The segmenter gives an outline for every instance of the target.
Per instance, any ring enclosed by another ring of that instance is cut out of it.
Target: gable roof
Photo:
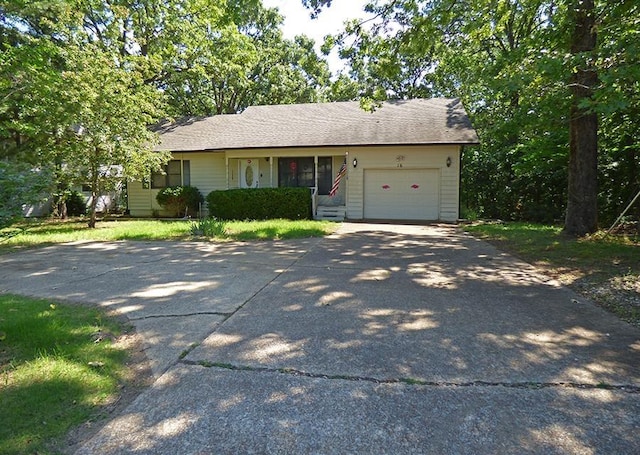
[[[392,101],[385,102],[373,112],[362,110],[358,101],[350,102],[257,106],[250,107],[240,114],[217,115],[210,117],[193,117],[162,125],[157,130],[161,140],[156,150],[183,151],[195,151],[237,149],[303,147],[381,145],[464,144],[478,144],[478,138],[459,99],[436,98]]]

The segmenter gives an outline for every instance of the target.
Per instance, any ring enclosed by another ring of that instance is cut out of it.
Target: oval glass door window
[[[254,175],[253,168],[251,165],[247,165],[245,169],[245,178],[246,186],[249,187],[253,187],[254,179]]]
[[[259,183],[258,162],[259,161],[251,159],[249,160],[244,160],[240,162],[239,176],[240,178],[240,188],[257,188]]]

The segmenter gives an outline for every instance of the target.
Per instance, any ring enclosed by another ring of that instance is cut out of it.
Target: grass
[[[116,321],[105,317],[98,310],[85,307],[57,304],[44,300],[38,300],[0,294],[0,391],[0,454],[52,453],[71,428],[96,417],[104,407],[114,402],[119,392],[119,386],[126,376],[127,351],[114,345],[112,339],[124,330]]]
[[[525,223],[482,223],[466,226],[466,230],[494,244],[499,248],[543,269],[547,273],[592,299],[624,320],[640,326],[640,237],[622,236],[608,236],[602,232],[582,238],[576,238],[565,235],[560,227]]]
[[[78,241],[156,240],[257,240],[286,239],[323,236],[333,232],[339,224],[323,221],[311,221],[305,220],[297,221],[281,220],[224,222],[224,234],[211,237],[196,236],[192,235],[192,228],[195,222],[182,220],[167,221],[127,219],[123,220],[98,222],[96,229],[89,229],[84,220],[70,220],[66,221],[50,220],[26,221],[0,230],[0,253],[27,247],[41,246],[50,244]]]
[[[239,241],[254,240],[287,239],[315,237],[320,237],[334,232],[340,224],[327,221],[317,221],[303,220],[299,221],[279,220],[268,220],[264,221],[236,221],[227,223],[226,237]]]

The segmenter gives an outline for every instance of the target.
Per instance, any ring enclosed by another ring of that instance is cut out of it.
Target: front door
[[[259,168],[257,159],[244,159],[240,161],[240,170],[239,168],[240,186],[242,188],[257,188],[259,181]]]

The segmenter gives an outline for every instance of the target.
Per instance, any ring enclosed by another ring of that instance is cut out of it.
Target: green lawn
[[[616,314],[625,320],[640,326],[640,238],[627,236],[608,236],[602,232],[582,238],[575,238],[563,234],[561,227],[522,223],[481,223],[464,227],[467,231],[494,244],[500,249],[509,252],[542,269],[547,273],[591,298],[606,309]]]
[[[288,239],[314,237],[321,237],[329,234],[333,232],[339,227],[338,223],[326,221],[309,221],[268,220],[264,221],[240,221],[230,222],[227,224],[226,237],[235,240],[255,240]]]
[[[102,315],[98,310],[80,306],[72,306],[8,295],[0,295],[0,454],[14,454],[55,453],[55,443],[59,444],[71,428],[99,416],[101,410],[113,402],[118,396],[121,384],[126,380],[127,370],[126,366],[127,352],[112,341],[125,329],[119,323]]]
[[[186,220],[163,221],[158,220],[126,219],[124,220],[98,222],[96,229],[89,229],[84,220],[59,221],[51,220],[25,222],[0,230],[0,253],[22,248],[58,243],[78,241],[156,240],[200,240],[204,241],[289,239],[294,238],[323,236],[335,231],[340,224],[324,221],[311,221],[307,220],[295,221],[283,220],[219,222],[223,231],[214,236],[194,235],[191,228],[198,222]]]

